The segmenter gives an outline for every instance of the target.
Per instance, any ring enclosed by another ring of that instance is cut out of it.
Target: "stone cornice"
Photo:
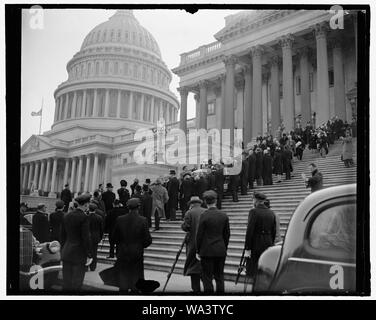
[[[215,63],[223,61],[224,56],[220,51],[217,55],[207,56],[202,59],[194,60],[191,62],[182,66],[178,66],[178,67],[172,69],[172,72],[179,76],[181,74],[183,74],[195,69],[201,67],[205,65],[215,64]]]

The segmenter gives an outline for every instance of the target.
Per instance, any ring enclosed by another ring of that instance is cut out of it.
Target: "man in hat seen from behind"
[[[69,184],[65,184],[64,188],[61,193],[60,197],[61,199],[64,203],[64,212],[67,212],[68,210],[69,204],[72,200],[72,196],[71,192],[69,188]]]
[[[62,226],[61,241],[62,249],[61,256],[63,264],[63,291],[80,291],[83,283],[86,268],[86,264],[91,262],[92,254],[90,235],[90,226],[88,217],[86,213],[88,209],[90,198],[90,194],[83,194],[75,198],[78,207],[72,211],[67,213],[64,217]]]
[[[108,233],[110,248],[109,256],[106,258],[114,258],[115,256],[115,244],[113,236],[113,234],[115,223],[118,217],[125,215],[128,211],[129,210],[124,207],[120,207],[120,201],[117,199],[115,199],[113,205],[113,209],[109,210],[105,218],[105,225],[104,229],[106,233]]]
[[[119,197],[119,201],[125,209],[127,201],[130,199],[130,194],[127,188],[127,181],[123,179],[123,180],[120,181],[120,186],[121,186],[117,191]]]
[[[192,196],[194,192],[194,182],[192,178],[191,173],[187,171],[183,175],[183,179],[180,186],[180,203],[182,214],[182,219],[184,219],[185,214],[189,207],[188,208],[188,203]]]
[[[176,219],[176,208],[178,203],[179,187],[179,182],[176,176],[176,174],[175,170],[170,170],[170,176],[167,185],[168,194],[169,198],[168,203],[168,207],[167,207],[169,212],[168,216],[169,216],[171,221],[175,221]]]
[[[229,217],[224,213],[216,208],[217,193],[213,190],[209,190],[204,193],[203,197],[208,209],[203,213],[201,215],[199,222],[196,238],[196,258],[201,261],[202,273],[202,279],[205,293],[210,293],[214,292],[212,280],[214,276],[216,284],[216,293],[224,293],[224,267],[230,235]]]
[[[149,229],[150,227],[151,229],[151,223],[152,205],[153,201],[151,193],[149,187],[149,185],[145,184],[144,184],[142,188],[141,205],[143,210],[142,212],[143,216],[147,219]]]
[[[49,219],[50,226],[51,232],[51,241],[55,240],[61,242],[61,229],[63,221],[64,215],[64,203],[61,199],[56,202],[56,207],[55,211],[50,214]]]
[[[138,211],[139,205],[139,198],[133,198],[128,201],[127,205],[129,209],[129,213],[118,218],[115,224],[113,237],[118,249],[116,254],[117,256],[116,266],[119,272],[119,288],[121,292],[129,293],[127,292],[136,293],[137,291],[136,284],[140,279],[144,279],[144,264],[143,260],[144,248],[147,248],[152,242],[152,238],[150,234],[146,218],[139,215]]]
[[[111,183],[107,183],[106,187],[107,189],[102,195],[102,199],[105,205],[105,208],[106,212],[107,212],[113,208],[113,203],[116,198],[116,196],[114,192],[112,191],[113,189],[113,187]]]
[[[274,212],[265,205],[266,197],[264,194],[255,192],[254,197],[254,208],[250,210],[248,218],[248,223],[245,240],[245,256],[250,258],[247,264],[247,275],[251,277],[253,281],[257,271],[257,266],[259,258],[266,249],[274,244],[276,233],[276,220]]]
[[[201,265],[200,261],[196,257],[196,238],[199,221],[202,214],[206,209],[201,207],[203,201],[197,196],[193,196],[187,204],[189,208],[184,217],[184,221],[181,227],[183,231],[187,232],[186,245],[186,260],[184,268],[184,276],[191,276],[191,287],[193,292],[197,293],[201,291],[200,286]]]
[[[89,203],[89,210],[88,214],[90,230],[90,234],[92,253],[92,261],[89,267],[90,267],[90,271],[95,271],[97,263],[97,251],[99,242],[102,240],[104,228],[104,223],[103,219],[100,215],[96,213],[97,206],[93,203]]]
[[[37,212],[33,215],[32,220],[32,231],[33,235],[40,243],[49,242],[50,240],[50,230],[48,218],[48,215],[46,211],[46,206],[44,203],[40,203],[37,207]]]

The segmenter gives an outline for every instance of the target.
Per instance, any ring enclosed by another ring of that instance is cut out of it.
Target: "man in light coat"
[[[202,213],[206,211],[206,209],[201,207],[203,201],[197,196],[193,196],[188,203],[189,209],[184,217],[184,221],[181,227],[182,227],[183,231],[187,232],[186,245],[186,260],[184,268],[184,276],[191,276],[191,287],[193,292],[196,293],[200,292],[200,282],[201,266],[200,262],[196,257],[196,243],[195,243],[199,221]]]
[[[167,203],[169,198],[168,196],[168,192],[166,188],[162,186],[162,182],[160,178],[158,178],[155,182],[150,188],[152,191],[153,204],[152,205],[152,213],[154,214],[155,220],[155,230],[159,230],[160,218],[165,218],[165,212],[164,208],[166,203]]]

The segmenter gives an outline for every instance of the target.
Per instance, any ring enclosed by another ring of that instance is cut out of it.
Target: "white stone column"
[[[71,118],[73,118],[71,119],[76,118],[76,112],[77,96],[77,91],[74,91],[72,105]]]
[[[196,113],[195,114],[195,125],[196,129],[198,129],[200,125],[199,122],[200,114],[199,116],[199,111],[200,97],[199,93],[195,93],[197,94],[194,94],[195,106]]]
[[[334,84],[334,114],[331,114],[331,116],[337,115],[339,119],[345,120],[346,118],[345,90],[344,73],[343,67],[342,46],[340,40],[333,41],[333,62]]]
[[[219,80],[220,78],[221,90],[221,104],[219,108],[220,110],[219,114],[217,115],[219,119],[218,120],[218,128],[220,131],[220,133],[223,127],[224,129],[224,124],[225,106],[225,84],[226,76],[225,74],[221,74]]]
[[[34,189],[38,190],[38,181],[39,165],[39,161],[36,161],[35,165],[34,176],[33,180],[34,188]]]
[[[199,82],[200,96],[200,100],[199,119],[199,129],[207,129],[207,119],[208,111],[207,94],[208,82],[206,81],[201,81]]]
[[[72,192],[74,193],[76,191],[76,187],[74,183],[75,182],[76,172],[76,157],[73,157],[72,160],[72,167],[71,172],[70,187]]]
[[[51,192],[49,193],[49,197],[54,198],[56,197],[56,184],[57,166],[57,158],[54,158],[53,163],[52,175],[51,180]]]
[[[45,178],[44,187],[44,192],[48,192],[51,190],[48,188],[50,177],[51,171],[50,173],[51,167],[51,160],[50,158],[45,161],[47,161],[47,165]]]
[[[182,87],[177,90],[180,92],[181,101],[180,116],[180,120],[179,125],[181,130],[186,133],[187,131],[187,104],[188,92],[187,88],[183,87]]]
[[[252,118],[252,138],[262,134],[262,59],[261,61],[263,51],[261,47],[257,46],[252,48],[251,52],[252,54],[252,66],[253,70],[252,89],[252,111],[253,109]]]
[[[80,156],[79,159],[78,169],[77,178],[76,187],[76,191],[78,194],[81,190],[82,192],[81,187],[82,172],[83,166],[83,156]]]
[[[155,99],[153,95],[151,98],[151,121],[152,123],[156,123],[157,119],[154,119],[155,105]]]
[[[69,99],[69,95],[67,92],[65,95],[65,103],[64,114],[64,118],[62,119],[67,119],[68,107]]]
[[[98,108],[97,104],[98,106],[97,99],[97,89],[94,89],[93,107],[93,114],[90,116],[95,117],[99,116],[98,115],[98,109],[97,106]]]
[[[121,90],[118,90],[117,106],[116,117],[116,118],[120,118],[121,104]]]
[[[293,39],[292,35],[285,35],[280,40],[280,44],[282,48],[283,78],[283,100],[284,110],[283,121],[286,131],[289,132],[294,129],[295,125],[294,97],[293,73],[292,52],[292,47]]]
[[[43,180],[45,168],[45,160],[41,160],[41,166],[39,176],[38,188],[41,190],[43,190]]]
[[[128,113],[128,117],[129,119],[133,119],[133,93],[134,92],[130,91],[129,104]]]
[[[321,24],[317,24],[314,29],[316,38],[317,54],[317,105],[318,109],[316,113],[316,127],[320,126],[329,120],[330,116],[329,89],[328,65],[327,44],[326,36],[328,27],[325,23]]]
[[[223,129],[230,129],[230,145],[233,145],[234,137],[234,126],[235,122],[234,117],[234,107],[235,85],[235,66],[237,62],[237,58],[235,56],[231,56],[225,58],[224,62],[226,70],[225,87],[225,108],[223,116],[224,118],[224,125]]]
[[[58,98],[56,98],[55,101],[55,109],[54,122],[56,122],[58,120],[59,106]]]
[[[270,92],[271,100],[271,130],[274,137],[276,131],[280,125],[281,121],[280,106],[280,96],[279,73],[279,65],[280,61],[279,57],[275,55],[271,60],[271,94]]]
[[[28,175],[27,175],[29,170],[29,166],[26,162],[26,164],[24,164],[24,169],[25,167],[23,174],[23,178],[22,187],[24,191],[27,187],[27,181]]]
[[[59,117],[58,119],[59,121],[63,119],[63,96],[62,94],[59,98],[59,114],[58,118]]]
[[[34,167],[34,162],[31,162],[29,166],[29,172],[28,183],[28,187],[26,188],[30,189],[32,184],[33,175]]]
[[[140,120],[143,121],[144,121],[144,114],[145,110],[144,105],[145,100],[144,99],[144,95],[145,94],[141,93],[141,105],[140,116]]]
[[[109,156],[107,155],[105,155],[105,161],[104,174],[103,178],[104,182],[105,185],[108,181],[108,177],[109,167]]]
[[[301,112],[302,118],[301,122],[303,127],[305,127],[308,121],[311,121],[311,101],[310,97],[309,78],[309,71],[308,52],[308,48],[306,47],[301,49],[299,53],[300,61],[300,67],[301,89]]]
[[[87,91],[85,90],[83,90],[82,106],[81,111],[81,117],[85,117],[86,113],[86,107]]]
[[[95,153],[94,156],[94,162],[92,180],[92,185],[91,189],[93,193],[96,188],[97,188],[98,182],[98,153]]]
[[[244,146],[246,147],[248,142],[249,143],[252,139],[252,71],[250,66],[246,66],[244,69],[244,107],[243,130],[243,136]]]
[[[69,166],[69,162],[70,160],[71,159],[67,158],[65,160],[65,166],[63,180],[63,187],[65,187],[65,186],[68,182],[68,178]]]
[[[106,89],[105,92],[105,102],[104,117],[108,117],[109,115],[109,89]]]
[[[86,156],[86,164],[85,175],[84,184],[84,188],[83,192],[88,192],[89,190],[89,184],[90,170],[90,166],[91,158],[90,154]]]

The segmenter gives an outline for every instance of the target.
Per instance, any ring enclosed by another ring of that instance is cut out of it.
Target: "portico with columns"
[[[243,138],[245,145],[260,135],[268,133],[273,135],[282,124],[288,133],[298,125],[305,126],[309,120],[316,128],[335,116],[350,123],[357,113],[346,95],[356,87],[356,12],[346,12],[344,23],[344,30],[331,30],[329,26],[330,13],[323,10],[258,10],[253,12],[232,15],[226,18],[226,26],[214,36],[218,41],[181,55],[181,64],[172,71],[180,77],[180,98],[182,107],[180,111],[180,128],[187,131],[187,98],[191,92],[198,98],[195,122],[195,128],[224,128],[228,129],[243,128]]]

